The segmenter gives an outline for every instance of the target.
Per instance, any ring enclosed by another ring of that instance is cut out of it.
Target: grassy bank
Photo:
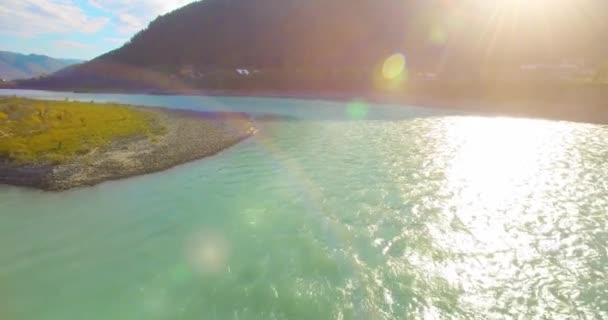
[[[147,136],[152,138],[156,135],[160,134],[165,130],[157,122],[152,114],[145,113],[122,105],[61,101],[34,100],[21,98],[0,98],[0,156],[19,163],[66,163],[76,156],[107,145],[114,140],[138,136]]]
[[[17,98],[0,98],[0,184],[31,187],[51,191],[65,190],[77,187],[90,186],[106,181],[120,179],[164,170],[180,164],[213,155],[253,135],[256,130],[251,120],[246,114],[224,113],[209,113],[190,111],[181,111],[158,108],[62,101],[48,101]]]

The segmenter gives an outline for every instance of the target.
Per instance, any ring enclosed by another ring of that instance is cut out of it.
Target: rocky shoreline
[[[164,134],[151,138],[142,136],[116,140],[109,145],[89,152],[63,164],[18,165],[5,159],[0,161],[0,184],[29,187],[50,191],[61,191],[79,187],[92,186],[105,181],[114,180],[161,171],[181,164],[213,155],[253,135],[257,130],[249,116],[239,113],[213,113],[142,107],[132,107],[145,112],[153,113],[158,122],[167,130]]]

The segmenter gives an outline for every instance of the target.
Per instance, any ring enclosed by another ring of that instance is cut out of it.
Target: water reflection
[[[492,317],[516,316],[534,318],[570,319],[576,314],[579,318],[606,316],[606,305],[595,297],[581,297],[590,288],[571,286],[582,278],[594,278],[588,264],[598,264],[597,243],[585,236],[586,231],[579,221],[581,214],[594,213],[588,210],[581,212],[575,208],[599,201],[604,208],[608,208],[608,197],[604,194],[597,198],[584,195],[590,186],[584,184],[581,178],[590,175],[602,174],[607,168],[601,159],[584,157],[579,151],[582,145],[594,138],[589,136],[592,126],[580,124],[521,119],[502,118],[452,117],[441,120],[442,125],[435,128],[440,143],[435,143],[436,150],[435,169],[445,171],[444,191],[452,195],[443,208],[442,217],[428,227],[434,241],[440,247],[454,254],[450,261],[438,264],[434,261],[424,266],[443,276],[453,286],[462,289],[461,303]]]

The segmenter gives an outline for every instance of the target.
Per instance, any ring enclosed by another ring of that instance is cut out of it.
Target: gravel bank
[[[51,191],[60,191],[78,187],[91,186],[105,181],[125,178],[160,171],[191,161],[213,155],[255,134],[256,129],[248,115],[233,113],[207,113],[150,108],[137,108],[146,112],[153,112],[157,117],[159,124],[166,128],[166,133],[151,139],[147,137],[136,137],[115,141],[109,146],[92,151],[87,154],[79,156],[69,163],[56,165],[16,165],[6,161],[0,161],[0,184],[6,184],[30,187]]]

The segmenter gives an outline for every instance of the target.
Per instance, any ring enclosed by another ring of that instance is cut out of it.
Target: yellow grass
[[[116,139],[139,136],[144,137],[152,137],[164,131],[155,120],[153,115],[120,105],[110,104],[99,104],[79,102],[34,100],[19,98],[0,98],[0,155],[21,163],[33,162],[40,163],[48,162],[55,163],[67,162],[77,155],[86,153],[94,149],[108,145]]]

